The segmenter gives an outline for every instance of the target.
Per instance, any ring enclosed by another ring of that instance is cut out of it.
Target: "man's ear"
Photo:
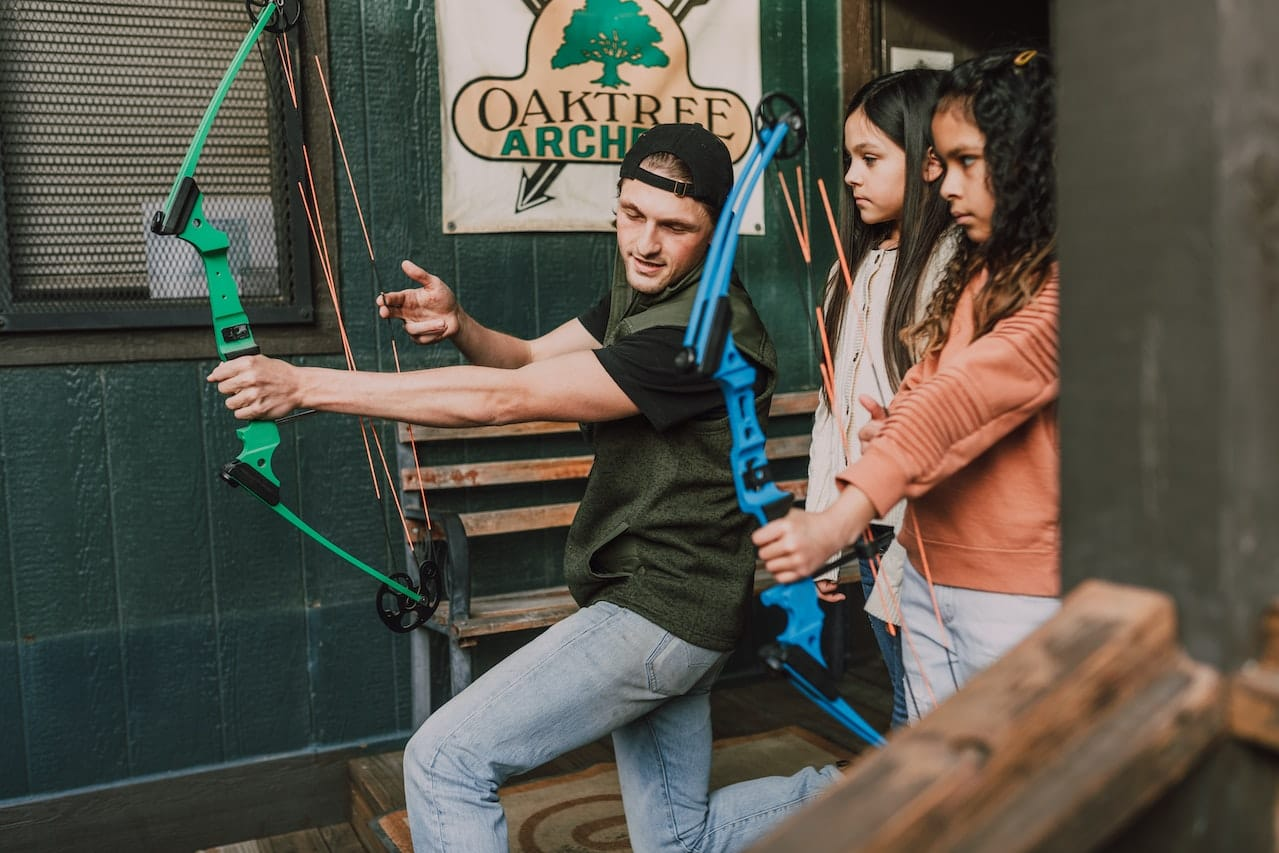
[[[944,171],[941,163],[937,156],[933,147],[929,145],[923,169],[923,178],[926,182],[930,183],[941,177]]]

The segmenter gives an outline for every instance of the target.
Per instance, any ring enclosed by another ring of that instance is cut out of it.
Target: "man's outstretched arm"
[[[638,414],[638,408],[605,370],[592,350],[579,350],[537,360],[515,369],[461,365],[402,373],[361,372],[299,366],[262,356],[244,357],[221,363],[210,375],[238,420],[261,420],[278,418],[301,408],[398,420],[431,426],[450,427],[502,424],[538,420],[589,422],[613,420]],[[583,335],[591,336],[578,324]]]

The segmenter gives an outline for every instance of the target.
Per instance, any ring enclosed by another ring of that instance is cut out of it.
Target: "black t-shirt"
[[[723,396],[717,382],[694,371],[683,371],[675,365],[676,356],[682,350],[686,328],[677,326],[660,326],[641,330],[594,352],[604,369],[658,432],[686,420],[724,417],[726,411]],[[610,302],[607,296],[577,318],[596,340],[602,342],[606,333],[610,311]],[[758,395],[766,385],[767,378],[752,361],[757,371],[755,391]]]

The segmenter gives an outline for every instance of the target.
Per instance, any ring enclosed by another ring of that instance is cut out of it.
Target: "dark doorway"
[[[933,54],[949,54],[956,64],[988,49],[1016,45],[1049,48],[1050,28],[1050,0],[992,0],[988,2],[959,4],[929,0],[872,0],[872,54],[877,75],[918,63],[910,61]]]

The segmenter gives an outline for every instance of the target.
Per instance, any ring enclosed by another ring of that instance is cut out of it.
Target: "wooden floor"
[[[404,807],[400,753],[392,753],[355,760],[351,766],[351,823],[308,829],[268,838],[217,847],[201,853],[380,853],[385,849],[368,826],[370,819]],[[802,695],[784,679],[767,675],[746,675],[720,683],[712,693],[712,718],[715,738],[729,738],[762,732],[790,725],[800,725],[847,749],[850,760],[869,748],[863,742]],[[877,729],[886,732],[891,709],[891,694],[882,662],[859,606],[850,609],[848,655],[839,687],[843,697]],[[514,783],[572,772],[613,760],[611,742],[607,737],[565,755],[509,782]]]

